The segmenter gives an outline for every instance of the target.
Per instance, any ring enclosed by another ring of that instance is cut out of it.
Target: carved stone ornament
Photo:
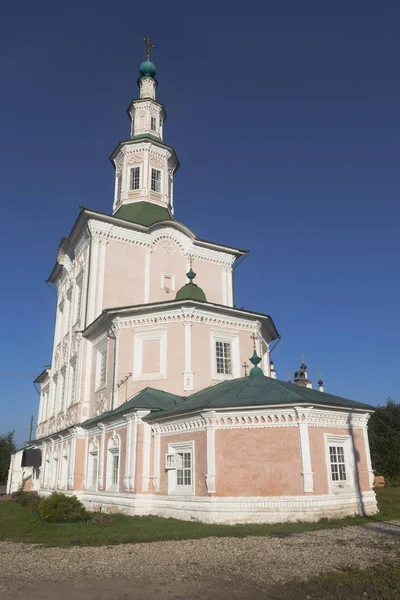
[[[77,354],[79,346],[80,337],[81,337],[79,333],[78,332],[80,329],[80,323],[78,320],[73,327],[72,331],[71,342],[71,356],[75,356]]]
[[[61,356],[62,364],[64,365],[66,364],[68,360],[69,344],[69,334],[66,334],[63,339],[62,344],[62,349]]]
[[[103,394],[99,394],[96,399],[94,410],[94,416],[98,416],[106,411],[106,399],[104,395]]]
[[[166,254],[176,255],[176,249],[169,241],[162,246],[162,251]]]
[[[161,158],[158,157],[151,154],[150,157],[150,165],[158,168],[162,168],[164,167],[165,161]]]
[[[55,369],[58,370],[60,366],[61,352],[61,343],[59,343],[56,348],[54,358]]]
[[[150,98],[154,100],[155,98],[155,81],[149,78],[146,78],[141,80],[140,85],[140,97],[143,98]]]
[[[129,165],[141,163],[143,162],[143,153],[139,152],[141,153],[133,153],[129,155],[128,154],[127,164]]]
[[[69,427],[73,425],[77,422],[77,409],[75,408],[69,408],[67,411],[65,419],[66,423],[66,426]]]

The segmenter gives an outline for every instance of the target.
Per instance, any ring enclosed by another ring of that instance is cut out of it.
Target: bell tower
[[[174,210],[173,199],[173,176],[180,166],[174,149],[163,142],[163,128],[166,117],[165,107],[156,100],[156,91],[158,83],[156,79],[156,67],[150,59],[151,50],[154,46],[149,38],[142,38],[146,45],[146,58],[139,67],[140,76],[138,80],[139,98],[132,100],[127,111],[131,122],[130,139],[119,143],[111,156],[111,160],[115,167],[115,188],[113,210],[115,216],[147,226],[156,222],[173,219]]]

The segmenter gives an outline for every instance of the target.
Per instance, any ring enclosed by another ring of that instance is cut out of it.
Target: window
[[[166,293],[170,293],[171,291],[175,291],[175,275],[167,273],[162,273],[161,280],[161,289],[165,290]]]
[[[130,169],[130,189],[133,190],[138,190],[140,186],[140,167],[134,167]]]
[[[60,392],[59,412],[64,411],[65,393],[66,373],[64,369],[62,373],[61,372]]]
[[[177,486],[191,486],[192,482],[192,455],[190,450],[186,452],[178,452],[176,456],[177,464],[180,468],[177,468],[176,472],[177,482]]]
[[[108,354],[107,350],[107,346],[104,345],[101,349],[98,350],[97,355],[96,378],[96,389],[102,388],[106,385],[107,365],[107,358]]]
[[[217,374],[232,374],[231,343],[227,342],[216,341],[216,370]]]
[[[168,473],[168,493],[178,495],[194,493],[194,441],[181,444],[169,444],[168,449],[168,453],[165,458],[166,462],[166,466]]]
[[[98,455],[93,453],[92,458],[92,466],[91,481],[91,485],[96,488],[97,483],[98,463]]]
[[[152,131],[156,131],[156,119],[155,117],[151,117],[151,129]]]
[[[81,316],[82,302],[82,293],[83,279],[83,275],[82,273],[76,281],[76,285],[75,306],[75,322],[79,321]]]
[[[76,363],[72,363],[74,364],[71,364],[70,373],[70,386],[71,384],[69,402],[70,405],[74,404],[75,400],[76,386],[77,371],[77,367]]]
[[[116,201],[118,204],[121,200],[122,184],[122,174],[120,174],[117,179],[117,188],[116,197]]]
[[[332,481],[341,481],[339,482],[347,481],[346,468],[344,450],[344,446],[329,446],[330,465],[331,471],[331,477]]]
[[[160,117],[159,122],[160,128],[161,128],[163,123],[162,118],[163,117]]]
[[[113,485],[117,485],[118,483],[119,460],[119,454],[114,454],[112,458],[112,480],[111,480]]]
[[[161,171],[157,169],[152,168],[151,173],[151,190],[158,193],[161,193]]]

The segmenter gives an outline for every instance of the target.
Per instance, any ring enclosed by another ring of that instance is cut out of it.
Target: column
[[[104,459],[105,447],[105,426],[103,423],[99,423],[98,426],[101,432],[101,438],[99,454],[99,461],[98,484],[98,489],[103,491],[104,487],[104,465],[105,457]]]
[[[192,355],[191,348],[191,335],[192,323],[184,322],[185,342],[185,362],[183,378],[183,387],[184,391],[194,390],[193,389],[194,384],[191,359]]]
[[[144,286],[144,303],[149,303],[150,301],[150,272],[151,256],[151,252],[150,248],[146,248],[145,251],[145,263]]]
[[[159,493],[160,485],[160,429],[158,425],[153,426],[154,446],[154,462],[153,483],[154,491]]]
[[[369,483],[372,490],[373,487],[374,479],[374,472],[372,468],[372,466],[370,450],[368,434],[368,429],[367,424],[370,417],[370,415],[366,415],[366,420],[365,427],[363,427],[364,442],[365,448],[367,466],[369,479]]]
[[[134,418],[134,415],[124,415],[124,418],[127,423],[126,445],[125,464],[125,471],[123,480],[124,490],[126,491],[130,491],[132,484],[132,479],[131,475],[132,467],[132,433],[133,427],[132,422]]]
[[[146,493],[149,489],[150,477],[150,465],[151,443],[151,426],[148,424],[141,421],[143,429],[143,452],[142,475],[142,491]],[[148,412],[145,413],[148,414]]]
[[[216,490],[216,476],[215,453],[215,441],[216,419],[216,415],[213,411],[212,413],[203,414],[201,415],[204,419],[206,423],[206,448],[207,460],[206,483],[208,494],[215,494]]]
[[[313,473],[312,468],[310,447],[307,417],[312,408],[313,407],[308,407],[304,408],[300,407],[293,407],[298,417],[298,421],[300,440],[300,445],[302,464],[303,487],[303,491],[307,493],[313,493]]]

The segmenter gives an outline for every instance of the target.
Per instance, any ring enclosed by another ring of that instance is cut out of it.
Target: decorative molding
[[[300,442],[300,450],[302,463],[303,491],[306,493],[313,493],[313,476],[310,445],[307,419],[308,415],[312,411],[312,407],[307,408],[299,407],[294,407],[294,411],[296,412],[298,418],[298,422]]]
[[[107,408],[106,409],[107,400],[105,396],[101,393],[97,395],[93,412],[94,416],[98,416],[103,413],[106,412]]]
[[[150,464],[151,442],[151,427],[149,424],[142,422],[143,430],[143,440],[142,444],[143,450],[142,476],[142,491],[145,492],[149,491],[150,475]]]

